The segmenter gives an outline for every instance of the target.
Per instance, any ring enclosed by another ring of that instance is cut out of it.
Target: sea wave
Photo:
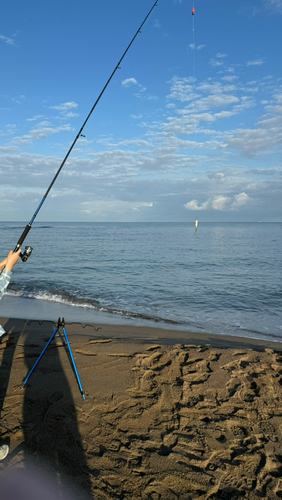
[[[6,295],[12,296],[15,297],[21,297],[23,296],[23,292],[19,291],[8,290],[7,292],[6,290]]]
[[[125,309],[120,309],[103,305],[95,300],[83,299],[67,294],[52,293],[47,291],[32,291],[24,290],[18,291],[12,290],[8,290],[6,294],[18,298],[22,297],[34,300],[38,300],[58,303],[70,306],[103,312],[123,316],[129,318],[134,318],[159,323],[161,322],[165,324],[176,325],[181,325],[181,322],[148,314],[130,311]]]
[[[9,290],[5,294],[16,297],[23,297],[36,300],[41,300],[53,302],[57,302],[61,303],[75,307],[83,307],[91,309],[100,310],[98,304],[94,304],[89,301],[76,298],[71,296],[72,295],[65,296],[62,294],[54,293],[46,291],[31,291],[23,290],[19,291]]]

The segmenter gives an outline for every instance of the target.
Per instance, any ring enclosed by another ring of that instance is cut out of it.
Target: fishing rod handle
[[[27,235],[31,228],[31,224],[27,224],[27,225],[24,230],[21,236],[18,241],[16,246],[14,250],[14,252],[17,252],[21,246],[25,239]]]

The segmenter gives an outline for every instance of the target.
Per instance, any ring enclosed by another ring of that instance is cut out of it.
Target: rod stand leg
[[[55,336],[58,330],[58,327],[57,327],[46,345],[42,352],[26,377],[23,382],[22,389],[25,386],[28,380],[39,363],[47,349],[50,344]]]
[[[54,338],[59,329],[62,328],[69,352],[72,364],[75,374],[79,387],[82,396],[85,401],[86,397],[85,399],[85,393],[82,386],[76,365],[74,358],[68,338],[67,333],[65,327],[65,321],[63,317],[61,322],[61,318],[58,319],[57,327],[50,338],[42,352],[24,380],[23,379],[22,388],[24,388],[27,382],[32,374],[39,363],[50,344]]]
[[[77,380],[80,390],[82,396],[85,401],[85,393],[82,386],[78,372],[74,358],[71,348],[68,338],[67,333],[65,327],[65,322],[63,317],[62,320],[62,326],[64,334],[67,344],[73,367]]]

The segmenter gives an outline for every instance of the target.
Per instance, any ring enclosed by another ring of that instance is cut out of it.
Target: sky
[[[210,222],[282,222],[282,83],[281,46],[282,0],[194,0],[195,16],[192,15],[193,0],[159,0],[115,74],[83,130],[83,136],[77,142],[35,221],[134,222],[191,222],[195,220]],[[138,28],[154,4],[155,0],[67,0],[41,2],[33,0],[10,0],[2,5],[0,23],[0,220],[29,222],[89,112]]]

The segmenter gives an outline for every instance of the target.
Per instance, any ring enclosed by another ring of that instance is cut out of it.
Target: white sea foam
[[[47,301],[56,302],[68,305],[75,307],[80,307],[98,310],[97,306],[84,302],[76,302],[75,300],[67,299],[60,295],[56,294],[50,294],[47,292],[40,292],[42,293],[33,294],[31,293],[27,294],[27,297],[30,298],[37,300],[42,300]]]
[[[6,291],[6,295],[7,295],[15,297],[22,297],[24,292],[18,291],[19,292],[8,290]]]

